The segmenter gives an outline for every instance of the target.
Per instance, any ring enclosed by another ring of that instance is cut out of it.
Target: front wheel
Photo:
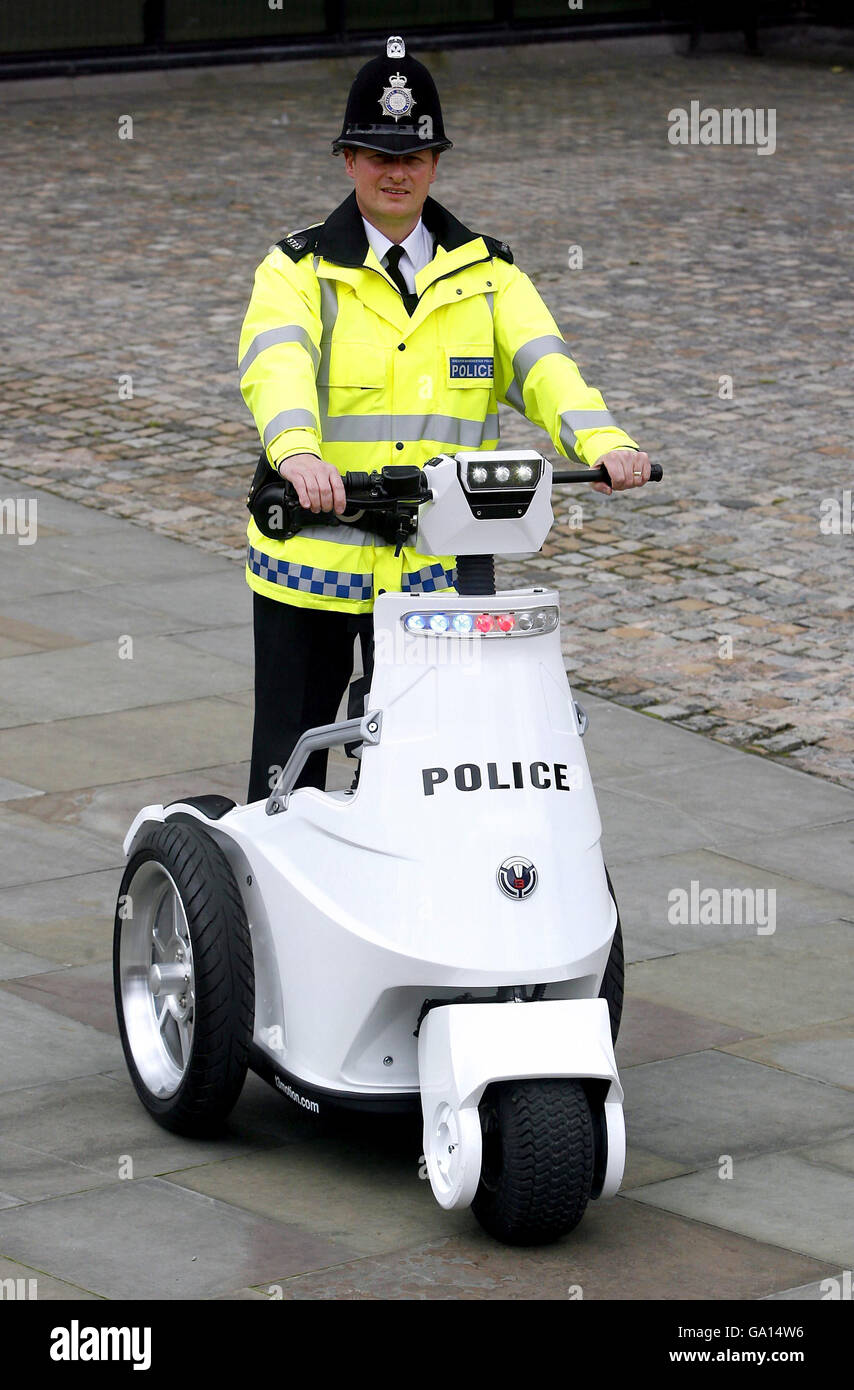
[[[113,957],[115,997],[121,1040],[132,1081],[144,1106],[162,1126],[187,1135],[203,1135],[219,1129],[239,1096],[245,1078],[254,1023],[254,974],[250,933],[242,900],[229,863],[219,848],[202,830],[169,822],[146,831],[130,859],[121,884],[115,924]]]
[[[594,1129],[589,1103],[581,1082],[570,1079],[529,1079],[492,1084],[486,1090],[479,1106],[483,1139],[483,1155],[480,1182],[472,1203],[473,1214],[488,1233],[506,1244],[521,1246],[542,1245],[556,1241],[579,1224],[591,1195],[594,1169]]]

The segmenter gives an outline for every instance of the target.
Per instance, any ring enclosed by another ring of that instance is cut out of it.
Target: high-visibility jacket
[[[417,305],[410,318],[398,289],[369,244],[353,192],[324,222],[284,238],[259,266],[239,342],[240,391],[255,419],[271,467],[294,453],[309,452],[345,471],[373,471],[391,463],[421,465],[436,454],[498,447],[498,401],[514,407],[549,434],[558,453],[592,465],[611,448],[637,445],[615,423],[598,391],[584,382],[558,327],[529,278],[516,267],[506,244],[472,232],[431,198],[426,199],[421,218],[436,237],[435,256],[416,276]],[[311,526],[285,542],[266,538],[250,520],[246,580],[258,593],[304,607],[367,613],[381,590],[423,593],[454,585],[454,556],[426,556],[405,545],[396,558],[393,546],[355,528]]]

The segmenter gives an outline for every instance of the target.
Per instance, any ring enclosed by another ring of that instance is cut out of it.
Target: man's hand
[[[297,492],[299,504],[304,508],[316,512],[334,510],[339,515],[345,511],[347,505],[342,476],[336,467],[309,453],[291,455],[278,466],[280,476],[293,484]]]
[[[639,452],[629,448],[613,449],[597,460],[597,465],[605,465],[612,482],[611,487],[601,482],[591,483],[591,487],[596,491],[609,495],[614,491],[620,491],[644,485],[650,478],[650,457],[644,452]]]

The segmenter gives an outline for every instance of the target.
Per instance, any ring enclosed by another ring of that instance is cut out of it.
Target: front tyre
[[[569,1079],[526,1079],[489,1085],[479,1105],[484,1147],[480,1181],[471,1207],[484,1230],[505,1244],[521,1246],[544,1245],[558,1240],[579,1224],[591,1195],[594,1167],[594,1131],[589,1103],[581,1082]]]
[[[139,841],[123,875],[115,921],[113,957],[115,997],[120,1036],[131,1078],[142,1104],[163,1127],[188,1135],[206,1135],[220,1128],[236,1102],[245,1079],[254,1024],[254,975],[251,942],[245,910],[232,870],[221,850],[203,831],[174,822],[150,828]]]

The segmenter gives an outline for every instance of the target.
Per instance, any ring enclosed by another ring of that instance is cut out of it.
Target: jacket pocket
[[[351,341],[321,342],[321,360],[318,368],[317,386],[350,391],[372,391],[385,389],[388,375],[388,363],[389,351],[374,344]]]
[[[487,342],[455,344],[451,347],[445,348],[445,385],[450,389],[466,389],[479,388],[491,391],[494,385],[494,349],[492,341]]]

